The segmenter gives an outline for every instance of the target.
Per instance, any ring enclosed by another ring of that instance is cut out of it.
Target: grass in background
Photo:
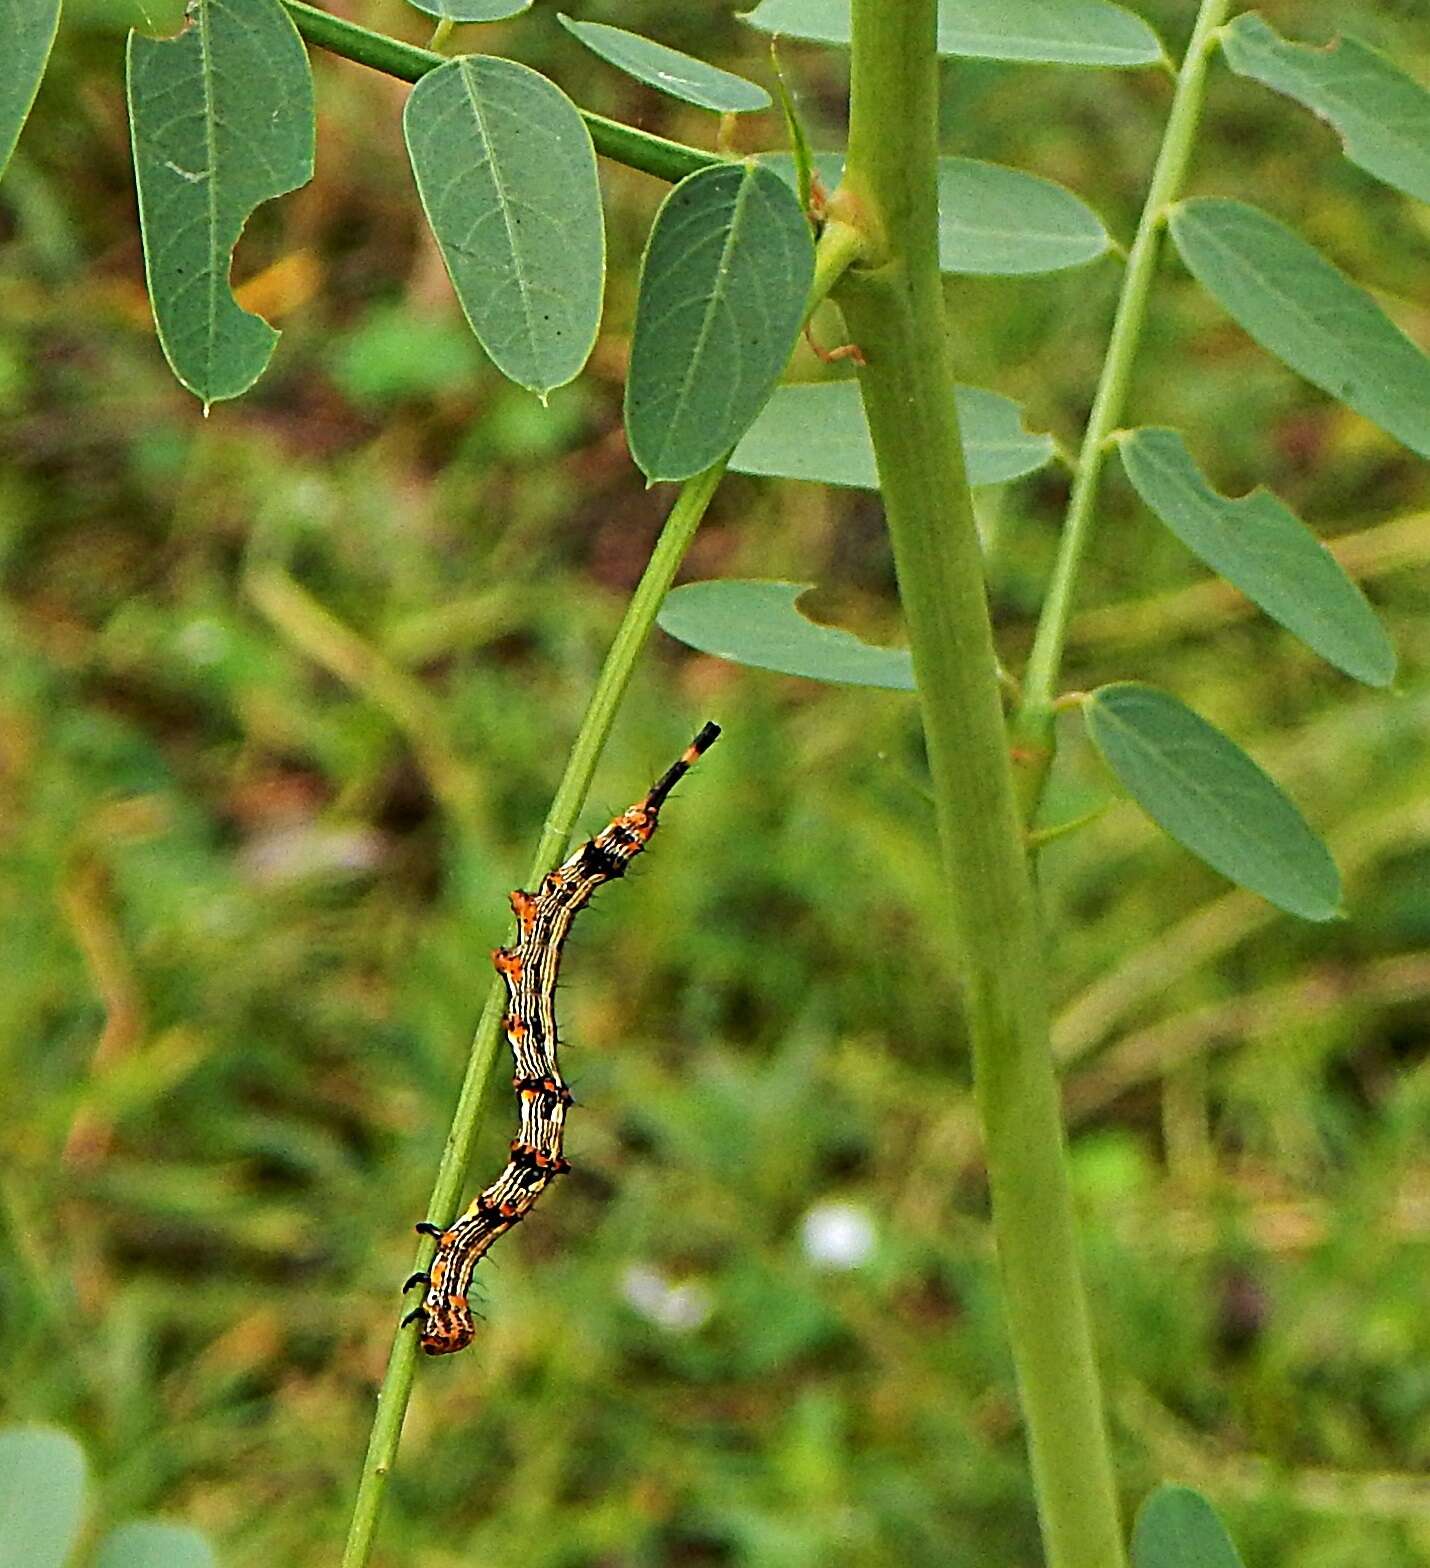
[[[639,245],[660,188],[614,168],[606,332],[591,371],[544,410],[482,366],[411,200],[395,84],[322,59],[318,179],[244,238],[236,274],[286,331],[274,368],[250,397],[203,420],[157,354],[144,300],[112,13],[76,7],[0,206],[0,565],[0,916],[4,929],[0,1397],[7,1417],[61,1423],[90,1448],[106,1519],[153,1509],[212,1530],[232,1568],[332,1560],[423,1203],[504,914],[597,664],[667,502],[641,491],[619,448],[619,396]],[[432,1568],[494,1557],[518,1541],[528,1565],[1034,1563],[1038,1549],[990,1260],[966,1070],[943,1049],[959,997],[947,982],[910,704],[739,671],[661,644],[644,665],[598,779],[588,828],[632,796],[707,711],[727,734],[666,820],[661,853],[582,925],[567,964],[576,1177],[486,1272],[490,1317],[475,1355],[423,1368],[385,1529],[386,1556]],[[1113,482],[1073,648],[1079,685],[1137,667],[1237,733],[1295,794],[1346,870],[1350,923],[1310,928],[1221,883],[1120,806],[1046,856],[1046,895],[1065,935],[1058,1028],[1121,1473],[1134,1491],[1163,1473],[1204,1486],[1226,1510],[1251,1568],[1412,1567],[1430,1548],[1426,1277],[1430,866],[1426,594],[1430,491],[1410,456],[1249,347],[1189,282],[1169,288],[1139,369],[1139,417],[1194,431],[1225,489],[1263,477],[1326,535],[1359,534],[1366,586],[1403,654],[1399,697],[1355,693],[1276,628],[1197,586],[1200,572]],[[965,153],[1034,167],[1086,195],[1124,237],[1165,101],[1155,80],[964,65],[949,73],[949,130]],[[1328,155],[1332,138],[1247,83],[1220,79],[1207,114],[1219,191],[1279,190],[1312,239],[1386,294],[1415,298],[1424,261],[1410,206]],[[1033,283],[962,284],[965,376],[1025,400],[1032,425],[1070,435],[1118,284],[1108,263]],[[689,573],[810,577],[876,616],[892,597],[885,545],[868,498],[731,479],[694,547]],[[1055,474],[1010,488],[990,511],[995,604],[1009,649],[1022,647],[1061,499]],[[704,126],[616,81],[537,16],[499,33],[593,106],[696,138]],[[634,5],[585,11],[761,73],[762,43],[711,12]],[[1305,36],[1346,24],[1410,56],[1407,19],[1326,5],[1297,11]],[[1095,760],[1071,751],[1055,782],[1059,817],[1106,794]],[[841,110],[825,55],[787,50],[813,114]],[[508,1129],[497,1114],[474,1183],[497,1160]]]

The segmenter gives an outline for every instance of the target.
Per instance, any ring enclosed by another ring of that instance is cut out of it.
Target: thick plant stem
[[[684,483],[606,656],[523,885],[533,888],[567,849],[600,756],[639,657],[685,553],[726,471],[728,456]],[[418,1331],[416,1325],[397,1330],[378,1399],[341,1568],[367,1568],[412,1386],[418,1354]],[[505,983],[494,973],[477,1027],[456,1107],[427,1208],[426,1219],[444,1225],[456,1212],[490,1088],[507,996]],[[814,277],[805,312],[810,313],[862,251],[862,236],[844,225],[830,223],[817,246]],[[426,1271],[435,1251],[435,1241],[424,1236],[417,1248],[414,1270]]]
[[[1125,1560],[1077,1246],[1058,1095],[1049,1046],[1043,951],[1015,794],[977,536],[964,469],[937,256],[935,0],[854,0],[850,142],[845,181],[830,210],[867,230],[871,262],[848,273],[836,293],[852,335],[868,362],[859,378],[874,445],[923,717],[941,847],[964,968],[966,1005],[1008,1324],[1049,1568],[1117,1568]]]
[[[1027,764],[1020,779],[1025,815],[1030,820],[1041,796],[1051,758],[1053,708],[1078,574],[1092,532],[1103,462],[1123,410],[1167,216],[1180,191],[1191,156],[1203,98],[1207,59],[1230,0],[1203,0],[1180,71],[1161,146],[1129,257],[1104,364],[1083,440],[1056,563],[1023,679],[1023,696],[1014,730]]]

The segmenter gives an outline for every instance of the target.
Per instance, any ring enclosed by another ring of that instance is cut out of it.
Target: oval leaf
[[[1134,1568],[1243,1568],[1241,1557],[1210,1504],[1198,1493],[1186,1487],[1167,1485],[1151,1493],[1139,1510],[1133,1534],[1132,1549]]]
[[[1395,675],[1395,653],[1383,628],[1361,592],[1318,538],[1278,499],[1261,488],[1234,501],[1210,488],[1176,430],[1143,429],[1118,435],[1123,465],[1142,500],[1192,552],[1318,653],[1351,676],[1375,686],[1388,685]]]
[[[1387,318],[1374,301],[1291,230],[1252,206],[1221,198],[1197,198],[1174,207],[1169,226],[1182,259],[1198,280],[1257,342],[1300,374],[1422,454],[1430,455],[1430,359]]]
[[[61,0],[0,0],[0,36],[6,40],[7,57],[0,67],[0,175],[7,167],[42,80],[59,22]]]
[[[1228,878],[1288,912],[1316,922],[1333,919],[1341,913],[1339,875],[1327,849],[1280,787],[1235,743],[1172,696],[1148,686],[1129,682],[1103,686],[1089,696],[1082,707],[1092,741],[1127,791],[1168,835]]]
[[[1044,273],[1082,265],[1107,252],[1112,242],[1097,214],[1070,191],[1052,181],[1005,166],[969,159],[949,157],[938,160],[939,264],[944,273],[1011,276]],[[833,190],[843,178],[844,159],[837,153],[819,153],[813,166],[827,189]],[[762,155],[760,161],[796,187],[795,162],[788,153]]]
[[[195,0],[187,29],[174,39],[156,40],[131,32],[128,47],[128,94],[137,191],[149,292],[161,345],[176,377],[208,405],[243,393],[263,373],[279,335],[267,322],[239,307],[228,285],[233,247],[254,208],[307,182],[312,176],[315,122],[311,70],[302,41],[279,0]]]
[[[94,1568],[217,1568],[217,1558],[211,1545],[201,1533],[189,1527],[154,1521],[134,1521],[112,1532],[103,1543],[95,1560]]]
[[[736,114],[764,110],[772,105],[769,94],[755,83],[626,30],[601,23],[578,21],[558,12],[560,24],[595,54],[634,78],[670,96],[715,112]]]
[[[940,0],[937,50],[943,55],[1093,66],[1127,67],[1155,63],[1164,57],[1157,36],[1133,13],[1103,0]],[[743,20],[766,32],[846,46],[850,43],[850,0],[764,0]]]
[[[78,1535],[82,1521],[85,1484],[85,1460],[79,1445],[64,1432],[44,1427],[13,1427],[0,1431],[0,1568],[63,1568]]]
[[[406,140],[422,203],[465,316],[492,361],[505,376],[542,396],[571,380],[586,362],[597,336],[604,283],[605,239],[595,156],[589,132],[572,102],[543,75],[515,62],[488,56],[458,57],[423,76],[413,88],[404,115]]]
[[[813,246],[808,224],[789,186],[766,167],[744,163],[698,171],[671,190],[657,216],[644,257],[625,403],[625,419],[632,456],[651,481],[683,479],[710,466],[730,450],[760,410],[783,368],[799,331],[813,270]]]
[[[730,467],[737,472],[877,490],[878,469],[856,381],[779,386],[731,456]],[[970,485],[999,484],[1044,467],[1054,453],[1052,437],[1023,430],[1019,407],[1005,396],[983,389],[960,385],[956,390],[956,402]]]
[[[425,14],[457,23],[468,22],[488,22],[509,18],[529,9],[534,0],[409,0],[410,5]]]
[[[1430,93],[1373,49],[1347,36],[1322,49],[1283,40],[1258,14],[1249,11],[1235,18],[1221,33],[1222,50],[1232,70],[1296,100],[1332,125],[1341,137],[1345,156],[1374,177],[1423,201],[1430,202]]]
[[[669,635],[698,650],[751,667],[823,681],[906,691],[915,690],[910,653],[905,649],[876,647],[841,629],[815,624],[799,612],[796,602],[812,585],[799,583],[726,579],[686,584],[667,594],[657,622]]]

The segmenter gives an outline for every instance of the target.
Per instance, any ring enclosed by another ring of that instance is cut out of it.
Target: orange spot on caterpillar
[[[493,964],[497,971],[515,981],[519,981],[523,972],[523,962],[520,953],[516,950],[505,948],[496,948],[492,954]]]
[[[534,924],[539,907],[538,898],[521,889],[513,889],[509,895],[509,900],[514,914],[524,935],[530,932]]]

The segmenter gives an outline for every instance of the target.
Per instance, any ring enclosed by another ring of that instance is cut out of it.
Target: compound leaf
[[[0,1568],[63,1568],[81,1528],[83,1514],[86,1466],[83,1453],[75,1440],[57,1429],[35,1426],[14,1426],[0,1431]]]
[[[1316,922],[1340,915],[1340,877],[1326,847],[1278,785],[1233,740],[1170,695],[1140,683],[1126,682],[1097,688],[1081,708],[1093,743],[1126,789],[1168,835],[1225,876],[1290,913]]]
[[[423,206],[465,316],[493,363],[505,376],[543,397],[575,377],[592,351],[599,323],[605,271],[604,225],[594,151],[588,130],[572,102],[542,74],[515,62],[486,55],[455,58],[423,76],[412,89],[403,119],[409,154]]]
[[[1368,295],[1291,230],[1253,206],[1222,198],[1195,198],[1174,207],[1169,225],[1181,258],[1200,282],[1255,340],[1294,370],[1425,456],[1430,454],[1430,359],[1403,334]]]
[[[0,37],[6,41],[6,59],[0,66],[0,175],[5,171],[40,86],[57,30],[60,14],[60,0],[0,0]]]
[[[1250,11],[1236,17],[1221,33],[1222,50],[1232,70],[1296,100],[1332,125],[1342,139],[1345,156],[1377,179],[1430,203],[1430,93],[1378,52],[1348,36],[1323,49],[1286,41],[1260,16]]]
[[[603,23],[578,21],[558,12],[560,24],[596,55],[630,76],[670,96],[719,113],[746,113],[770,108],[770,94],[753,82],[632,32]]]
[[[738,472],[871,489],[879,488],[875,457],[856,381],[780,385],[731,455],[730,467]],[[1051,436],[1022,429],[1019,407],[1005,396],[980,388],[961,386],[956,389],[956,401],[970,485],[1000,484],[1043,467],[1054,454]]]
[[[242,309],[232,295],[229,278],[233,249],[250,214],[262,203],[305,184],[312,176],[315,124],[312,80],[307,54],[292,21],[277,0],[195,0],[187,27],[174,39],[153,39],[131,31],[128,47],[128,91],[134,162],[149,293],[162,348],[178,380],[208,404],[239,395],[256,381],[270,359],[279,335],[265,320]]]
[[[1118,435],[1124,469],[1144,502],[1190,550],[1323,657],[1353,677],[1376,686],[1386,686],[1394,677],[1396,662],[1393,647],[1363,594],[1317,537],[1281,501],[1261,488],[1236,500],[1221,495],[1209,486],[1176,430],[1142,429]]]
[[[798,333],[813,271],[813,246],[809,226],[789,185],[769,169],[752,162],[698,170],[673,188],[658,213],[643,260],[625,404],[626,427],[632,456],[651,481],[684,479],[704,469],[728,452],[758,413],[782,371]]]
[[[1183,1486],[1163,1485],[1150,1494],[1139,1510],[1133,1534],[1132,1549],[1134,1568],[1243,1568],[1242,1559],[1212,1507],[1198,1492]]]

